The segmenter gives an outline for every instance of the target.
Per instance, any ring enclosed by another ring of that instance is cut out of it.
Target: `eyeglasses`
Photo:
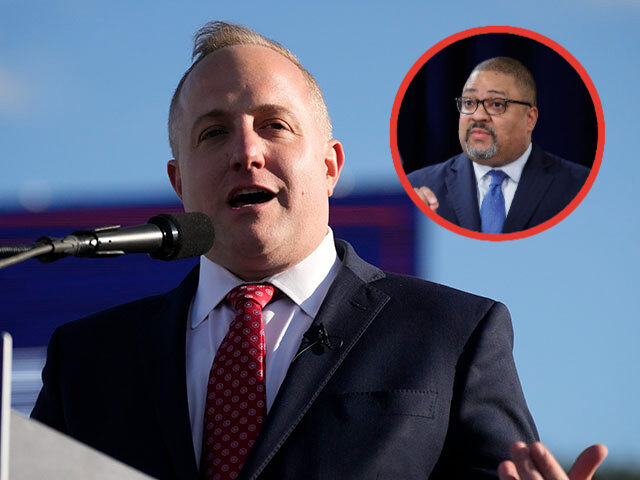
[[[525,105],[532,107],[530,103],[503,98],[494,97],[492,98],[487,98],[482,100],[471,97],[459,97],[455,99],[458,110],[460,113],[468,115],[475,113],[477,111],[479,104],[482,104],[485,110],[488,115],[500,115],[505,113],[507,108],[507,104],[510,103]]]

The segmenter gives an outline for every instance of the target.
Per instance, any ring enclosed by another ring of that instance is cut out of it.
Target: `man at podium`
[[[107,310],[58,328],[51,336],[41,390],[32,416],[154,477],[163,479],[496,478],[499,463],[510,456],[509,447],[514,441],[534,442],[538,435],[523,397],[512,356],[512,330],[508,310],[499,303],[411,277],[384,272],[360,259],[347,243],[334,239],[328,224],[328,203],[344,163],[343,145],[331,136],[331,124],[322,94],[314,78],[287,49],[245,27],[211,21],[196,34],[193,63],[179,83],[170,106],[169,133],[173,158],[168,165],[169,179],[187,211],[202,211],[211,218],[216,233],[213,247],[175,290]]]

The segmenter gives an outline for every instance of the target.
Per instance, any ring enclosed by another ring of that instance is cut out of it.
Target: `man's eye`
[[[492,101],[492,106],[495,108],[501,108],[504,106],[504,102],[500,100],[496,100]]]
[[[211,127],[213,128],[209,128],[203,132],[200,136],[200,141],[204,140],[208,138],[215,137],[223,134],[227,132],[223,128],[219,127]]]
[[[281,122],[275,121],[271,122],[270,121],[267,125],[268,128],[279,130],[286,129],[286,125]]]
[[[473,107],[475,104],[475,100],[471,99],[463,99],[463,102],[462,102],[465,107]]]

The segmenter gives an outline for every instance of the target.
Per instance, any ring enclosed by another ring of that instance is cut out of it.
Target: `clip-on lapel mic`
[[[344,342],[340,337],[328,335],[327,331],[322,323],[317,324],[312,324],[308,330],[303,334],[303,342],[298,352],[292,361],[294,361],[306,351],[311,349],[317,355],[324,353],[324,347],[332,351],[340,349]]]

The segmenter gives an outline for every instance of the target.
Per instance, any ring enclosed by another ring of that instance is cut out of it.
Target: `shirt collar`
[[[309,316],[315,318],[327,292],[337,273],[340,263],[336,252],[332,230],[329,228],[327,234],[317,248],[307,257],[298,264],[285,271],[265,278],[255,283],[270,283],[279,289]],[[229,291],[245,282],[223,267],[213,262],[202,255],[200,261],[199,281],[191,310],[191,328],[195,328],[206,319],[211,311],[222,302]]]
[[[500,167],[494,169],[504,171],[513,182],[518,183],[522,174],[522,172],[532,150],[532,145],[531,142],[523,154],[514,161]],[[482,165],[472,161],[477,183],[479,183],[484,176],[491,170],[495,168],[487,165]]]

